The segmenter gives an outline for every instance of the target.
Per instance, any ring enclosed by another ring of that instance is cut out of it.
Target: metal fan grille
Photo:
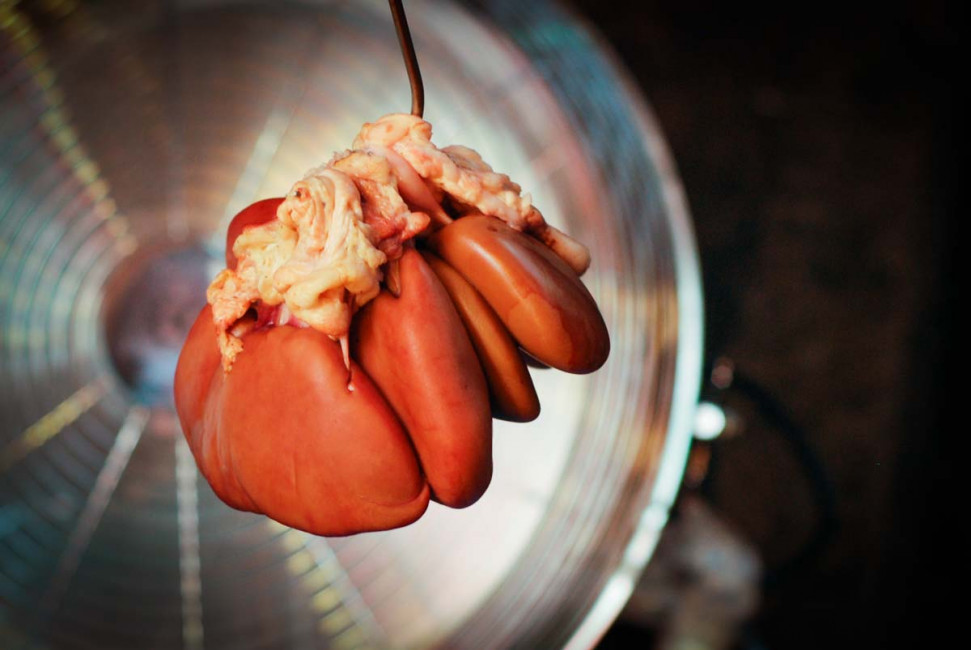
[[[437,144],[466,143],[527,188],[548,218],[589,244],[595,261],[585,280],[603,308],[614,346],[606,368],[589,377],[535,372],[544,412],[533,425],[496,425],[494,483],[480,503],[460,512],[434,506],[419,523],[401,530],[336,539],[317,538],[223,506],[198,475],[171,408],[170,383],[178,348],[222,252],[222,234],[230,217],[254,199],[283,194],[295,178],[349,144],[361,121],[408,107],[408,88],[384,2],[247,3],[195,1],[141,3],[135,13],[119,2],[0,4],[0,281],[0,639],[3,647],[154,648],[544,647],[591,642],[621,607],[633,577],[648,558],[681,476],[700,363],[700,299],[695,258],[679,188],[653,124],[595,42],[554,4],[409,2],[409,15],[426,82],[427,112]]]

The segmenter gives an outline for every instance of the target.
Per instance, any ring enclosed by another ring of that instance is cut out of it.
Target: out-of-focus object
[[[695,416],[694,425],[694,435],[698,440],[707,441],[713,440],[725,433],[728,426],[728,418],[724,409],[720,406],[712,402],[707,401],[703,401],[698,404]]]
[[[664,531],[654,557],[639,581],[622,614],[624,620],[652,630],[659,650],[691,649],[702,650],[720,650],[736,647],[742,625],[754,615],[760,602],[762,565],[755,549],[721,521],[701,498],[688,493],[679,504],[677,516]]]
[[[408,2],[409,22],[422,62],[429,118],[441,143],[462,142],[530,189],[549,221],[589,245],[594,262],[584,279],[604,312],[613,346],[612,358],[589,377],[534,371],[543,411],[536,423],[496,425],[493,487],[474,507],[457,512],[433,506],[420,522],[402,530],[337,539],[316,538],[223,506],[197,474],[171,409],[170,384],[178,348],[220,259],[227,220],[255,199],[275,196],[353,137],[361,122],[407,106],[409,90],[384,1],[245,3],[196,0],[140,2],[138,11],[109,2],[0,2],[0,524],[0,641],[3,646],[210,648],[287,647],[584,647],[593,643],[621,608],[651,554],[680,484],[691,435],[701,369],[701,294],[694,244],[679,184],[654,120],[593,37],[551,2]]]

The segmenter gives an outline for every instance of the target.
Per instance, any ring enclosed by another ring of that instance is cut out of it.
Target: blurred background
[[[738,648],[786,648],[924,646],[956,623],[948,586],[965,544],[951,500],[957,485],[956,427],[945,419],[954,380],[954,305],[958,299],[955,279],[958,129],[953,67],[957,51],[956,8],[948,2],[835,3],[601,2],[577,0],[572,4],[608,38],[655,110],[679,168],[694,219],[705,283],[707,358],[730,358],[743,384],[722,391],[708,384],[705,394],[737,415],[737,434],[714,441],[706,477],[694,492],[735,537],[715,548],[754,553],[760,562],[759,605],[731,643]],[[678,608],[653,598],[668,574],[650,566],[637,611],[632,606],[601,644],[605,648],[657,637]],[[666,533],[676,547],[684,542],[675,522]],[[653,621],[653,636],[642,633],[644,620]],[[688,571],[684,585],[704,581]],[[684,559],[666,562],[686,572]]]

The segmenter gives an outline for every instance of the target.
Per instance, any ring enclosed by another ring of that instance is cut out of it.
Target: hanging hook
[[[411,87],[412,99],[411,114],[418,117],[423,117],[424,101],[424,91],[420,71],[414,46],[409,30],[405,13],[401,0],[389,0],[390,7]]]

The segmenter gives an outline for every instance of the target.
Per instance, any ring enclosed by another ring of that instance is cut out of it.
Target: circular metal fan
[[[383,2],[280,2],[152,1],[131,5],[111,1],[0,3],[0,645],[5,648],[545,647],[590,645],[617,614],[650,554],[680,483],[700,377],[702,313],[697,261],[681,190],[656,125],[595,39],[557,5],[546,2],[408,2],[409,17],[425,80],[426,112],[437,144],[465,143],[528,189],[549,220],[588,244],[595,262],[584,279],[600,304],[612,335],[612,356],[605,367],[589,377],[534,371],[544,413],[531,425],[496,424],[494,483],[480,502],[460,512],[433,505],[422,520],[404,529],[337,539],[317,538],[224,506],[197,473],[171,408],[171,382],[179,347],[219,261],[228,219],[255,199],[284,194],[294,179],[349,145],[361,122],[409,107],[409,89],[387,7]]]

